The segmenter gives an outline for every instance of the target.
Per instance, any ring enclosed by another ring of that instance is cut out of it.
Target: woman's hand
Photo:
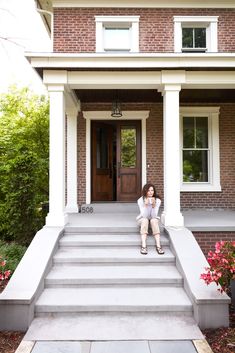
[[[156,206],[156,201],[155,197],[152,197],[152,208],[155,208]]]

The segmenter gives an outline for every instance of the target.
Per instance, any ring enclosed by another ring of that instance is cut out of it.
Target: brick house
[[[235,6],[233,0],[224,2],[172,1],[168,2],[156,1],[135,2],[129,1],[88,1],[47,1],[39,0],[38,5],[45,23],[51,32],[54,50],[50,53],[29,55],[31,63],[43,78],[50,94],[51,112],[50,211],[46,221],[47,225],[66,224],[66,213],[77,212],[82,204],[111,201],[132,202],[138,198],[142,186],[149,180],[155,184],[163,199],[163,209],[162,220],[165,225],[181,226],[185,223],[181,211],[187,209],[216,209],[235,210],[235,180],[234,159],[235,107],[234,102],[235,86]],[[210,235],[197,232],[196,236],[205,251],[219,238],[234,239],[234,232],[210,234],[211,242],[206,244],[205,239]],[[115,104],[122,110],[121,117],[110,116]]]
[[[56,340],[77,338],[77,332],[81,340],[140,339],[138,329],[131,331],[133,314],[141,323],[143,316],[146,323],[143,338],[149,337],[149,327],[153,328],[152,339],[159,339],[158,332],[162,329],[162,339],[169,339],[168,328],[182,327],[177,339],[202,338],[199,328],[227,326],[229,298],[217,292],[216,286],[206,286],[200,279],[200,274],[207,263],[195,237],[205,254],[218,239],[235,239],[234,209],[235,205],[235,165],[234,161],[235,143],[235,7],[234,0],[219,1],[183,0],[108,1],[76,0],[36,0],[37,7],[51,36],[53,47],[51,53],[27,53],[26,56],[47,86],[50,99],[50,181],[49,212],[46,218],[46,225],[38,232],[0,299],[0,314],[5,320],[0,329],[26,329],[32,324],[27,340],[44,340],[49,334]],[[153,182],[162,198],[161,220],[163,224],[162,241],[166,251],[164,257],[158,257],[153,249],[146,261],[139,252],[139,236],[134,216],[125,215],[126,206],[135,206],[145,182]],[[186,212],[199,211],[192,228],[185,226]],[[83,215],[83,211],[91,212],[98,205],[104,206],[106,214]],[[114,205],[123,211],[108,218],[107,214]],[[203,220],[209,217],[208,209],[213,216],[209,227],[200,226]],[[117,332],[124,321],[124,335],[117,338]],[[143,303],[143,292],[149,296],[149,303]],[[57,314],[63,329],[57,331]],[[186,329],[191,326],[195,329],[189,333]],[[70,335],[66,325],[73,327]],[[52,324],[50,314],[56,314]],[[159,319],[164,314],[164,320]]]

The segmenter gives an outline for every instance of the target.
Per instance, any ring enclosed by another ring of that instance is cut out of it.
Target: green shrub
[[[44,225],[44,214],[41,208],[41,204],[48,200],[49,134],[49,106],[47,98],[33,94],[27,89],[20,89],[12,88],[9,93],[0,95],[0,201],[0,239],[10,242],[15,241],[20,244],[29,245],[36,232]]]
[[[0,254],[7,262],[6,266],[7,270],[11,270],[11,273],[13,273],[24,254],[27,248],[28,247],[24,246],[18,244],[14,242],[8,243],[1,240],[0,241]]]

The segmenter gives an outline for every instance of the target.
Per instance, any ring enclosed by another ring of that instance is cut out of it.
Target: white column
[[[182,86],[175,84],[165,84],[163,92],[163,98],[164,142],[164,211],[162,217],[162,221],[165,226],[183,226],[184,222],[183,217],[180,211],[180,155],[179,112],[179,92]]]
[[[67,197],[66,212],[71,213],[78,213],[77,194],[77,119],[78,109],[74,108],[75,109],[66,109],[67,117]]]
[[[64,86],[62,85],[54,86],[52,85],[48,87],[50,102],[50,152],[49,175],[49,212],[46,218],[46,226],[64,226],[67,222],[67,216],[65,213],[65,109]]]

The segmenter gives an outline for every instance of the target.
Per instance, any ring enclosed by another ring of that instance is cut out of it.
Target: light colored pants
[[[159,220],[155,218],[153,218],[150,220],[146,218],[142,218],[137,221],[139,222],[137,222],[140,227],[140,234],[148,234],[149,221],[151,226],[153,235],[159,234],[160,233],[159,224]]]

